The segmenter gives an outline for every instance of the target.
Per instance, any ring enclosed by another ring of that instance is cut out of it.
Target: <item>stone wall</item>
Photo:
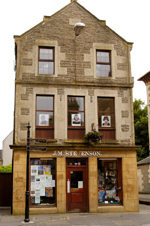
[[[123,151],[122,149],[114,150],[104,150],[101,147],[100,151],[101,153],[101,157],[106,158],[122,158],[122,179],[123,201],[123,205],[117,206],[102,206],[98,206],[98,193],[97,180],[98,176],[97,161],[97,157],[88,157],[88,180],[89,202],[89,212],[113,212],[134,211],[138,211],[138,190],[137,177],[136,154],[135,150],[132,151],[127,149]],[[25,198],[26,176],[26,152],[22,150],[15,150],[14,154],[14,158],[13,185],[15,189],[13,191],[13,214],[24,214],[25,206]],[[56,207],[42,208],[30,208],[30,213],[34,214],[43,213],[66,213],[66,159],[63,157],[58,157],[56,165],[57,179],[57,203]],[[47,152],[42,153],[30,152],[30,158],[49,158],[53,157],[51,151],[47,149]],[[80,148],[77,149],[80,150]]]
[[[60,139],[67,139],[67,96],[70,95],[85,96],[85,127],[87,133],[91,128],[91,124],[94,123],[98,131],[97,101],[97,97],[115,97],[115,101],[116,133],[116,139],[119,143],[128,144],[133,144],[134,140],[132,136],[132,114],[130,110],[131,101],[128,97],[130,94],[128,89],[122,89],[123,92],[120,96],[120,89],[110,89],[112,88],[98,89],[100,88],[89,89],[85,86],[81,89],[77,87],[70,87],[54,86],[49,85],[45,86],[39,85],[36,88],[32,85],[21,85],[21,86],[17,84],[16,88],[17,94],[16,117],[17,119],[15,123],[16,129],[15,136],[15,140],[16,144],[20,143],[24,143],[26,140],[26,126],[29,121],[31,125],[31,138],[35,138],[35,125],[36,121],[35,117],[36,107],[36,95],[44,95],[54,95],[54,107],[55,105],[54,114],[55,121],[54,122],[55,134],[54,138],[59,140]],[[128,102],[122,102],[122,99],[127,97]],[[22,96],[26,95],[26,99],[22,98]],[[27,92],[28,89],[31,92]]]
[[[147,164],[143,165],[139,165],[138,168],[138,185],[139,193],[146,193],[150,194],[150,164]]]
[[[73,2],[52,17],[45,17],[41,23],[19,37],[15,35],[15,40],[17,44],[17,60],[16,83],[16,91],[15,132],[15,143],[21,143],[25,142],[26,132],[26,125],[29,120],[32,127],[32,137],[35,137],[35,98],[37,94],[53,94],[55,97],[55,118],[62,119],[62,127],[59,127],[55,119],[55,139],[66,139],[66,131],[67,122],[66,115],[67,111],[66,100],[67,95],[84,95],[87,102],[86,111],[91,111],[91,116],[86,112],[86,130],[89,130],[93,121],[97,126],[97,110],[96,103],[97,96],[108,96],[115,97],[116,123],[116,137],[121,143],[128,144],[134,144],[133,116],[132,97],[132,90],[133,82],[131,78],[130,63],[130,56],[131,44],[126,42],[115,33],[107,27],[104,21],[100,21],[77,3]],[[38,46],[53,46],[55,49],[55,75],[38,75]],[[107,50],[111,50],[111,65],[112,77],[106,78],[104,77],[96,78],[96,49]],[[81,34],[75,39],[74,29],[74,24],[79,21],[85,23],[85,28]],[[66,130],[61,132],[57,131],[58,127]],[[94,107],[92,110],[90,105]]]

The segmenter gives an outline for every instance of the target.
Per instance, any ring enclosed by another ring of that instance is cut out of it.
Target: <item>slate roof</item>
[[[150,156],[148,156],[148,157],[138,162],[137,165],[141,165],[150,164]]]
[[[148,72],[144,75],[138,79],[138,81],[142,81],[146,83],[150,81],[150,71]]]

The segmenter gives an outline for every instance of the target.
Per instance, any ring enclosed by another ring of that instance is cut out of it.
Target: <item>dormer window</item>
[[[110,51],[98,50],[96,52],[96,76],[99,77],[110,77],[111,75],[111,53]]]
[[[54,48],[52,47],[39,47],[39,74],[54,74]]]

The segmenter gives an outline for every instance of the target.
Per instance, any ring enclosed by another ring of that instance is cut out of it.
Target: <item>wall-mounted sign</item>
[[[55,151],[51,154],[55,157],[100,157],[103,155],[99,152],[101,151]]]

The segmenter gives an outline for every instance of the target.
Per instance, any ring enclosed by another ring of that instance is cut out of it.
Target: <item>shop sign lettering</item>
[[[101,151],[55,151],[51,154],[55,157],[99,157],[103,155],[99,152]]]

